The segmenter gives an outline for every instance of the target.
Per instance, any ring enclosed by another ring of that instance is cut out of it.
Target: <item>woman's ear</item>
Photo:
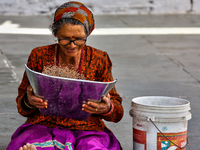
[[[53,38],[56,43],[57,41],[57,36],[54,36]]]

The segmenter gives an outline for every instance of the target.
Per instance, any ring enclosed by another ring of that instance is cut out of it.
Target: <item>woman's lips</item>
[[[78,49],[66,49],[67,51],[72,52],[76,51]]]

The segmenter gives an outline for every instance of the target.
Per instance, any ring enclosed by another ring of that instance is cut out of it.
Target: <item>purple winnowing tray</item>
[[[90,115],[90,114],[84,111],[82,111],[82,106],[83,102],[87,102],[89,98],[90,99],[97,102],[100,102],[101,100],[102,95],[106,95],[114,86],[117,81],[118,80],[115,80],[111,82],[104,82],[92,81],[76,79],[66,78],[61,77],[51,76],[41,73],[34,71],[27,67],[26,63],[25,65],[25,69],[30,83],[33,89],[35,95],[39,97],[43,97],[43,99],[48,101],[48,108],[44,108],[40,109],[41,113],[41,114],[48,115],[63,117],[68,118],[82,120],[87,120],[87,119]]]

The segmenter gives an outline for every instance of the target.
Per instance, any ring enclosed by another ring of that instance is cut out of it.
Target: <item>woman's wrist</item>
[[[103,114],[100,115],[106,116],[110,115],[113,111],[114,107],[111,101],[110,105],[110,109],[107,113]]]
[[[27,103],[28,99],[26,95],[23,99],[23,101],[26,107],[30,109],[35,109],[36,107],[35,106],[31,106],[28,102]]]

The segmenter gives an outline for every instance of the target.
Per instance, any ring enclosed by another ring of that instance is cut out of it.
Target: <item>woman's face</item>
[[[76,25],[69,23],[67,23],[57,31],[57,37],[58,39],[62,39],[75,40],[86,39],[86,34],[83,26],[81,25]],[[72,41],[69,45],[65,45],[65,46],[60,43],[62,42],[58,42],[62,52],[61,53],[65,55],[67,57],[75,57],[80,56],[82,47],[84,46],[82,44],[81,46],[75,45]]]

